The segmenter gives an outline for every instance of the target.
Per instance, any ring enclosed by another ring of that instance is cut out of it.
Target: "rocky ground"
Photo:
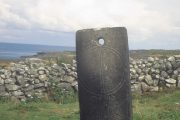
[[[60,88],[65,91],[78,91],[77,75],[76,68],[76,61],[73,59],[72,64],[58,63],[51,63],[46,60],[41,59],[37,58],[26,58],[26,59],[18,62],[12,63],[7,67],[0,67],[0,96],[8,96],[17,98],[20,100],[25,100],[32,97],[35,95],[41,97],[48,93],[50,88],[54,86],[58,86]],[[134,59],[130,58],[130,68],[131,90],[141,94],[145,92],[151,92],[158,91],[170,88],[180,87],[180,56],[172,56],[165,58],[150,57],[143,59]]]

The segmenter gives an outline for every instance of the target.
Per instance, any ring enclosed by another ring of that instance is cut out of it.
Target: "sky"
[[[126,27],[128,31],[129,45],[130,49],[180,49],[180,0],[0,0],[0,42],[20,43],[37,44],[53,45],[66,46],[75,46],[75,32],[80,29],[94,28],[107,27]]]

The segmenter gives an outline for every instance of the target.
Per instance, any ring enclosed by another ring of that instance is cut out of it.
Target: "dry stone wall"
[[[35,95],[39,97],[43,96],[48,92],[49,88],[56,84],[59,88],[61,88],[66,91],[74,90],[77,91],[77,80],[76,65],[76,61],[73,60],[73,65],[67,64],[62,63],[61,65],[53,64],[54,65],[49,65],[43,60],[35,58],[30,58],[23,61],[21,61],[17,63],[11,63],[9,67],[5,69],[0,68],[0,96],[5,96],[9,97],[13,96],[21,100],[25,100],[34,96]]]
[[[141,93],[145,92],[156,91],[160,91],[165,89],[172,88],[180,87],[180,56],[171,56],[171,57],[163,59],[148,57],[147,59],[143,59],[133,60],[131,57],[130,62],[130,71],[131,87],[132,91]]]
[[[78,91],[77,75],[76,68],[76,62],[74,59],[72,65],[63,63],[59,65],[55,64],[50,65],[45,61],[41,59],[33,58],[29,58],[21,62],[15,63],[11,63],[8,68],[0,68],[0,96],[15,97],[21,100],[25,100],[32,97],[34,95],[41,97],[48,93],[49,88],[56,84],[60,88],[66,91]],[[134,59],[130,58],[130,68],[131,90],[134,92],[140,93],[158,91],[165,89],[172,88],[180,87],[180,56],[171,56],[171,57],[164,59],[150,57],[146,59]]]

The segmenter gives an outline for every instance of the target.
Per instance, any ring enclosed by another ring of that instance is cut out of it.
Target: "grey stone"
[[[6,87],[8,91],[15,91],[19,89],[21,87],[19,86],[10,84],[6,84]]]
[[[47,81],[48,79],[46,75],[45,74],[43,75],[39,75],[39,80],[43,81]]]
[[[72,61],[73,65],[77,63],[77,61],[73,59]]]
[[[160,66],[160,70],[164,70],[165,71],[166,70],[166,66],[165,63],[162,63]]]
[[[1,93],[5,92],[5,88],[4,85],[0,85],[0,93]]]
[[[38,83],[40,84],[35,84],[34,87],[35,89],[39,88],[44,87],[44,83]]]
[[[37,84],[41,82],[37,79],[34,80],[35,84]]]
[[[163,78],[168,78],[168,74],[164,71],[163,72],[162,70],[161,75]]]
[[[79,82],[75,81],[70,84],[73,86],[74,86],[78,84],[78,83]]]
[[[169,79],[165,79],[166,82],[170,84],[176,84],[176,80],[171,78]]]
[[[67,82],[72,83],[75,81],[75,78],[71,76],[64,76],[63,81]]]
[[[27,87],[31,84],[26,83],[24,86],[25,87]]]
[[[19,90],[17,91],[12,92],[13,95],[16,96],[21,96],[25,94],[21,91]]]
[[[25,74],[25,70],[23,69],[18,68],[17,70],[16,68],[16,74],[19,75],[24,75]]]
[[[151,89],[151,87],[146,84],[147,83],[141,82],[141,88],[142,92],[149,92]]]
[[[34,89],[34,85],[30,85],[28,86],[23,90],[26,91],[32,91]]]
[[[166,83],[166,87],[171,88],[175,88],[176,86],[176,84],[174,84]]]
[[[176,70],[172,72],[174,73],[173,74],[178,76],[178,71]]]
[[[153,67],[155,69],[159,69],[160,68],[160,64],[159,63],[155,63]]]
[[[44,70],[40,70],[37,72],[41,75],[45,74],[45,71]]]
[[[25,85],[26,81],[23,76],[16,76],[15,79],[16,77],[16,81],[18,85]]]
[[[50,86],[50,82],[45,81],[44,83],[44,87],[46,87]]]
[[[7,84],[15,84],[16,80],[15,78],[8,78],[10,79],[5,79],[4,83]]]
[[[33,69],[30,69],[29,72],[29,74],[33,75],[37,73],[37,70]]]
[[[69,75],[75,78],[77,78],[77,72],[73,72],[69,73]]]
[[[172,74],[173,72],[172,68],[171,70],[168,70],[167,72],[168,74]]]
[[[153,58],[156,60],[154,61],[159,61],[159,58],[157,57]]]
[[[77,57],[76,55],[77,61],[77,67],[79,83],[79,90],[80,108],[81,120],[116,120],[120,119],[125,120],[131,120],[131,106],[130,89],[129,70],[128,51],[129,53],[127,42],[127,32],[125,28],[116,27],[114,28],[105,28],[97,30],[93,29],[81,30],[76,33],[77,37],[76,47]],[[100,44],[98,40],[103,37],[104,41],[104,45]],[[126,80],[126,82],[123,81]]]
[[[159,91],[159,87],[157,86],[155,87],[151,87],[150,91],[154,92],[158,92]]]
[[[156,73],[156,70],[153,68],[151,68],[151,73]]]
[[[131,91],[136,93],[140,93],[141,94],[142,93],[141,88],[141,84],[139,83],[137,84],[135,84],[131,85]]]
[[[3,85],[4,83],[4,81],[1,77],[0,79],[0,85]]]
[[[147,63],[146,66],[150,68],[150,66],[151,68],[153,64],[151,63]]]
[[[41,93],[46,92],[46,89],[43,87],[41,87],[37,89],[36,88],[34,92],[37,93]]]
[[[78,85],[77,81],[74,81],[71,85],[73,86],[76,91],[78,91]]]
[[[154,87],[159,85],[159,79],[154,79],[153,81],[153,85]]]
[[[138,68],[137,70],[136,68],[136,72],[139,74],[143,73],[142,72],[142,70]]]
[[[136,70],[133,68],[131,70],[130,68],[130,72],[133,74],[136,74]]]
[[[160,79],[160,75],[158,73],[155,77],[156,79]]]
[[[0,76],[2,79],[6,79],[6,76],[3,74],[1,75]]]
[[[178,73],[180,73],[180,67],[178,68],[177,69]]]
[[[173,69],[172,68],[172,64],[170,62],[166,62],[166,68],[169,70]]]
[[[141,81],[145,80],[145,76],[144,75],[140,75],[142,76],[139,76],[138,80]]]
[[[178,79],[178,75],[172,75],[171,78],[177,80]]]
[[[153,81],[151,75],[146,75],[145,78],[146,83],[149,85],[153,85]]]
[[[160,70],[158,69],[156,69],[155,73],[158,74],[160,74]]]
[[[156,60],[152,57],[148,57],[148,62],[154,62]]]
[[[177,86],[178,87],[180,88],[180,74],[178,77],[178,81]]]
[[[175,57],[173,56],[172,56],[168,58],[168,61],[173,62],[175,61]]]
[[[180,81],[180,75],[178,75],[178,79],[176,80]]]
[[[10,97],[12,95],[5,91],[4,92],[0,92],[0,96],[5,97]]]

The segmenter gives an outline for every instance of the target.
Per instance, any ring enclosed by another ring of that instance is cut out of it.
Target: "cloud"
[[[173,1],[165,0],[0,0],[0,33],[4,32],[8,32],[8,29],[36,30],[43,30],[48,31],[73,32],[79,29],[90,28],[104,27],[119,26],[123,26],[127,27],[129,33],[129,37],[130,41],[147,41],[151,38],[155,39],[156,33],[167,33],[170,37],[173,33],[176,36],[180,37],[180,9],[178,5],[180,4],[179,0],[171,0]]]

